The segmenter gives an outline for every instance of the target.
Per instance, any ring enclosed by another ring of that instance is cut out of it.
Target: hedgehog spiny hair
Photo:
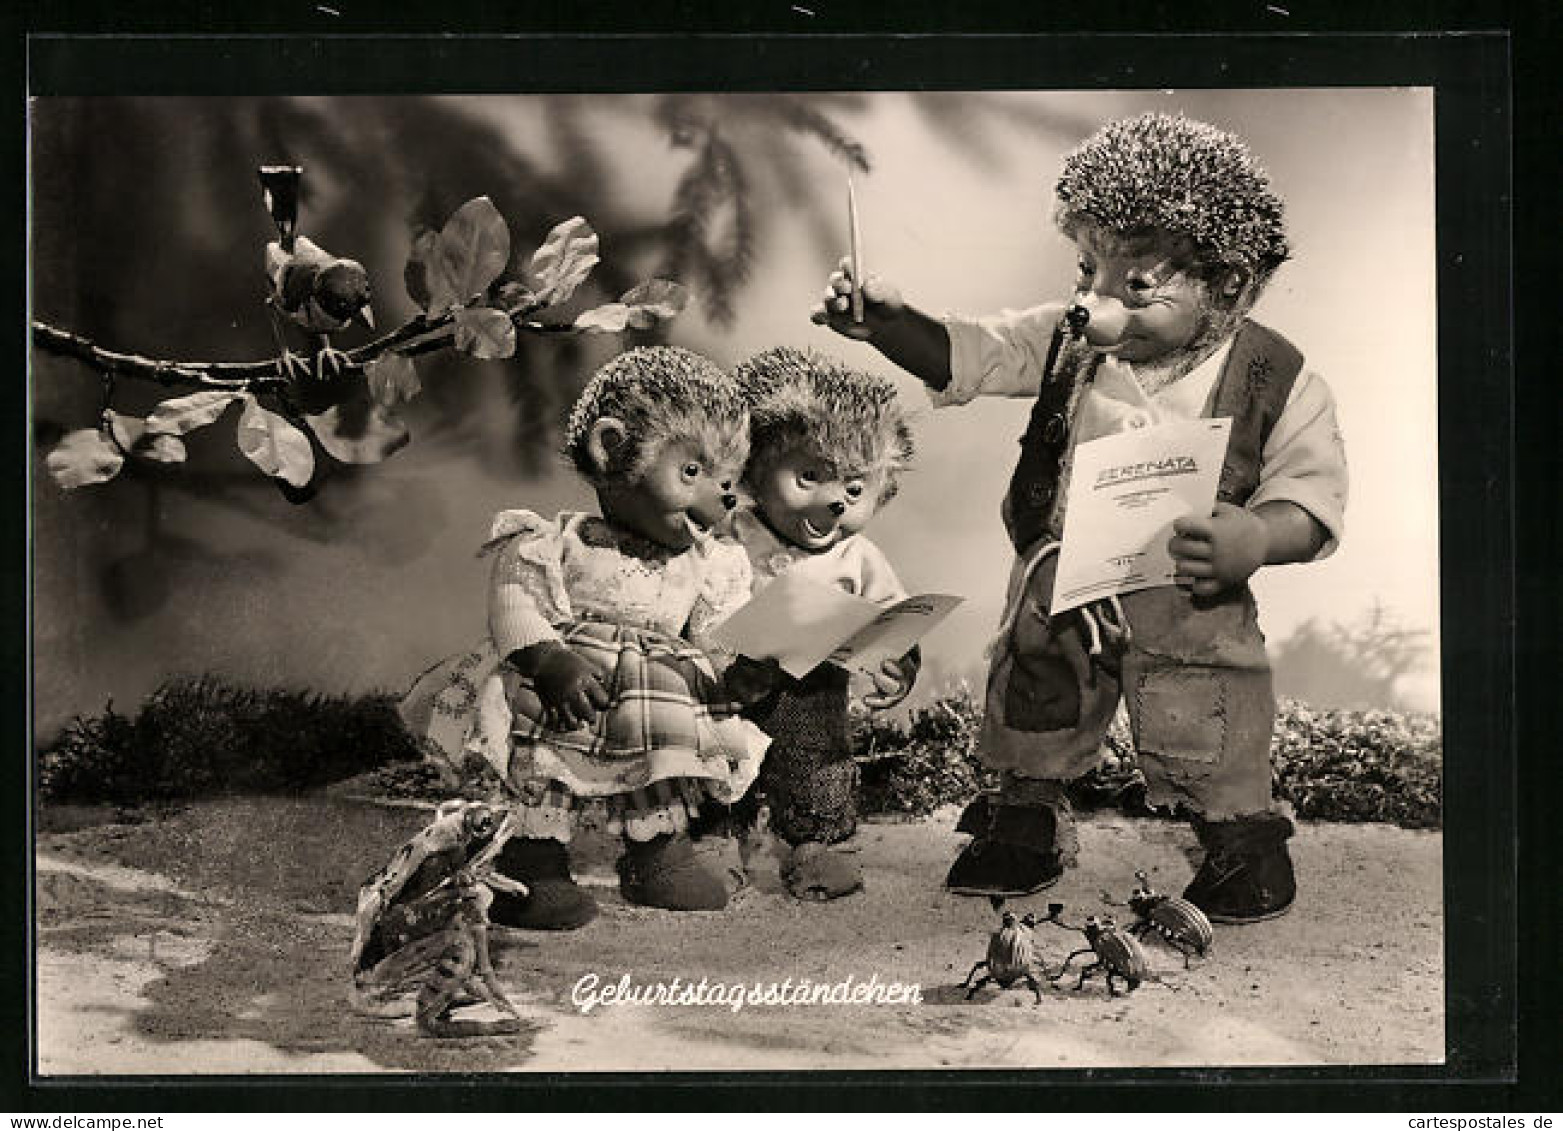
[[[853,368],[819,353],[779,346],[753,356],[738,367],[736,377],[750,408],[750,472],[757,470],[767,458],[799,447],[843,470],[881,477],[880,503],[888,502],[897,490],[899,473],[911,465],[915,447],[906,414],[890,381]]]
[[[1094,226],[1114,236],[1132,240],[1158,236],[1191,244],[1198,272],[1212,280],[1223,270],[1240,267],[1251,274],[1259,288],[1290,255],[1281,202],[1263,168],[1240,139],[1214,126],[1179,116],[1152,113],[1109,123],[1067,156],[1056,187],[1055,223],[1072,238],[1081,227]]]
[[[636,481],[667,440],[691,440],[720,462],[741,466],[748,452],[748,416],[745,400],[730,376],[710,360],[690,350],[669,346],[638,347],[615,357],[599,368],[575,402],[566,427],[565,452],[580,473],[594,484]],[[604,417],[616,418],[626,426],[626,441],[605,470],[597,468],[587,447],[593,426]]]

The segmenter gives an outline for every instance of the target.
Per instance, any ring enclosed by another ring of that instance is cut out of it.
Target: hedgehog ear
[[[586,441],[587,452],[598,474],[605,476],[609,474],[614,454],[623,450],[628,440],[628,429],[624,422],[612,416],[600,417],[592,426]]]

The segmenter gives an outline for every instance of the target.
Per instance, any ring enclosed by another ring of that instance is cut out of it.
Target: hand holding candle
[[[885,346],[881,339],[904,319],[907,309],[898,290],[885,280],[868,272],[864,261],[862,235],[854,184],[849,174],[847,182],[849,253],[842,257],[830,276],[822,301],[810,312],[811,321],[853,339],[871,342],[883,350]],[[947,342],[937,346],[947,351]]]
[[[861,234],[854,184],[849,172],[847,180],[850,247],[851,322],[843,331],[847,336],[866,341],[871,332],[865,322],[863,289],[865,276]]]

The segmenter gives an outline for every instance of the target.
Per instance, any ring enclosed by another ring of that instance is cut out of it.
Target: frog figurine
[[[376,1016],[406,1016],[406,995],[417,993],[413,1013],[420,1032],[437,1037],[461,1037],[513,1033],[521,1030],[520,1016],[499,985],[489,954],[487,911],[496,889],[527,895],[526,886],[493,871],[493,860],[515,829],[515,816],[483,802],[452,801],[441,804],[433,821],[400,847],[386,866],[372,875],[360,888],[351,956],[353,1005]],[[484,1000],[507,1016],[495,1021],[458,1020],[450,1016],[454,1007]]]

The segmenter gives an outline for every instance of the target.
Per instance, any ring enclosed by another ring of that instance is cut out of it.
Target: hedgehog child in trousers
[[[778,347],[755,355],[737,367],[736,377],[751,412],[751,450],[743,481],[754,501],[736,512],[731,531],[747,553],[756,590],[786,571],[879,603],[890,604],[907,596],[887,558],[861,531],[897,491],[899,475],[911,464],[913,437],[892,383],[820,355]],[[827,661],[797,681],[771,666],[770,692],[747,711],[772,739],[758,784],[768,803],[771,828],[789,847],[782,874],[790,892],[800,899],[829,900],[860,889],[863,873],[847,842],[856,829],[856,773],[849,732],[849,672]],[[862,700],[870,709],[883,710],[905,699],[917,676],[921,657],[915,647],[871,676],[874,687]],[[752,661],[740,660],[734,676],[752,669]],[[754,819],[740,807],[739,824]]]
[[[493,555],[488,600],[488,633],[476,650],[447,660],[421,678],[403,704],[403,717],[436,755],[457,766],[476,754],[498,773],[519,827],[496,861],[496,871],[526,884],[528,896],[497,892],[489,915],[498,924],[545,929],[577,928],[596,915],[595,899],[572,878],[567,846],[577,826],[592,826],[622,837],[620,891],[634,904],[677,910],[720,910],[741,881],[736,845],[699,815],[740,799],[754,780],[769,740],[754,723],[741,717],[722,680],[721,661],[701,646],[705,633],[750,597],[750,568],[742,547],[713,535],[737,504],[735,491],[748,451],[748,410],[728,374],[700,355],[672,347],[633,349],[602,366],[579,397],[567,425],[566,454],[596,492],[599,514],[565,513],[551,519],[521,509],[498,514],[482,552]]]
[[[1008,895],[1035,891],[1055,881],[1077,851],[1066,785],[1091,769],[1120,700],[1126,704],[1151,801],[1190,811],[1205,858],[1183,895],[1218,922],[1252,922],[1284,913],[1297,886],[1287,845],[1294,827],[1272,796],[1269,754],[1275,707],[1271,674],[1248,580],[1262,566],[1317,560],[1333,551],[1342,533],[1348,475],[1331,392],[1292,344],[1248,315],[1290,250],[1279,196],[1243,141],[1215,127],[1178,116],[1149,114],[1108,124],[1066,157],[1056,187],[1055,223],[1075,248],[1077,269],[1071,301],[975,319],[929,317],[876,277],[863,280],[864,316],[870,343],[926,384],[936,405],[960,405],[979,395],[1035,398],[1001,514],[1015,551],[1002,627],[991,656],[978,758],[999,773],[999,787],[970,804],[957,828],[973,836],[945,880],[954,892]],[[1232,419],[1214,512],[1178,519],[1169,545],[1177,581],[1048,616],[1074,446],[1123,430],[1186,418]],[[851,283],[843,263],[813,319],[848,333]]]

